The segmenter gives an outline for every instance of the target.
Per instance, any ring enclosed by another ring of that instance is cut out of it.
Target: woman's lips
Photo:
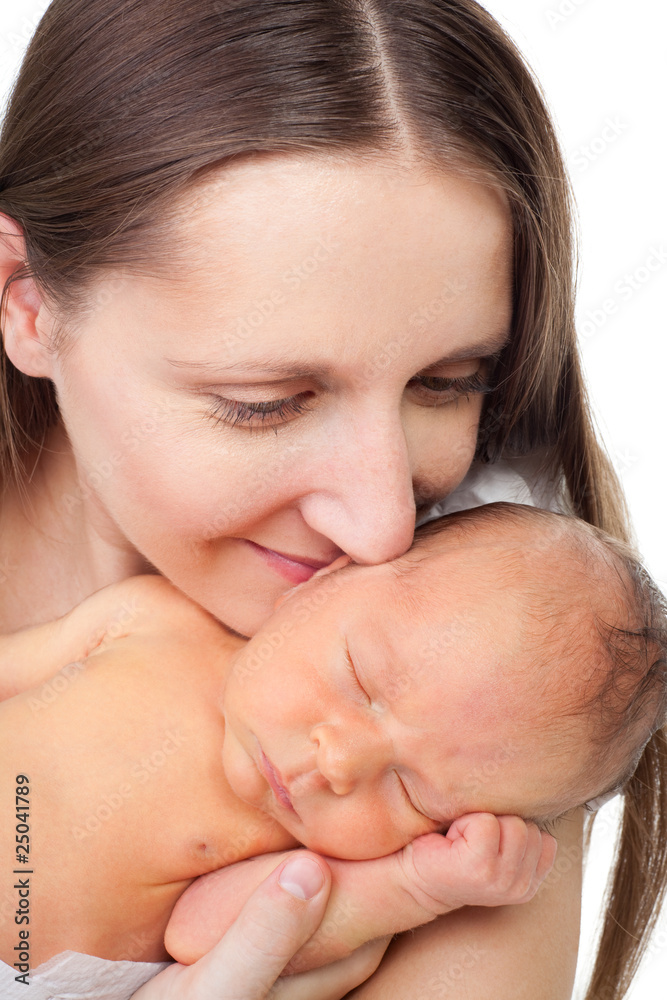
[[[296,813],[286,790],[281,783],[279,775],[260,747],[260,756],[263,772],[277,799],[285,808],[294,813]]]
[[[317,570],[329,563],[312,560],[306,560],[274,551],[249,540],[243,540],[274,570],[294,585],[307,581],[314,575]]]

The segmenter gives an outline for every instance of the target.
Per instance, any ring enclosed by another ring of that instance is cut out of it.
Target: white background
[[[667,534],[662,527],[664,473],[664,385],[667,378],[666,295],[667,264],[658,265],[654,250],[667,255],[667,214],[664,194],[666,141],[664,40],[667,20],[659,0],[584,0],[487,0],[485,7],[502,22],[519,45],[541,81],[557,125],[570,168],[579,210],[581,241],[579,324],[586,375],[600,429],[626,490],[642,552],[653,575],[667,588]],[[0,102],[4,103],[25,47],[48,0],[0,0]],[[609,859],[616,807],[612,802],[600,815],[585,891],[580,967],[585,970],[605,872]],[[667,917],[655,937],[649,956],[629,996],[634,1000],[651,1000],[663,994],[667,975]]]

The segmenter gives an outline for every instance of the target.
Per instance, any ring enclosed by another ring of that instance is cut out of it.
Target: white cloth
[[[548,480],[540,470],[540,460],[529,456],[502,460],[492,464],[473,463],[467,475],[458,487],[442,501],[433,506],[417,523],[421,525],[440,516],[498,501],[507,501],[539,507],[556,512],[565,512],[558,501],[556,484]]]
[[[66,951],[42,964],[29,974],[28,986],[14,980],[19,971],[0,961],[0,997],[4,1000],[130,1000],[135,991],[151,978],[168,966],[169,962],[151,963],[124,961],[116,962],[70,951]]]
[[[0,961],[0,1000],[125,1000],[129,1000],[137,989],[170,963],[114,962],[69,951],[64,952],[45,963],[31,973],[29,991],[23,984],[15,982],[16,971]],[[444,514],[503,500],[559,511],[555,486],[540,476],[538,460],[530,458],[505,459],[491,465],[474,464],[458,488],[419,519],[421,524]]]

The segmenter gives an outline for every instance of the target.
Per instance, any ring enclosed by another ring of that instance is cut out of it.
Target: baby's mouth
[[[263,772],[276,798],[279,802],[285,808],[294,813],[296,812],[286,789],[282,784],[278,773],[260,747],[260,757]]]

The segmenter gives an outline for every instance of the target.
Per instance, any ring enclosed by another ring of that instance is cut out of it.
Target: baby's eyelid
[[[370,703],[371,700],[367,692],[360,681],[348,648],[346,644],[345,649],[345,656],[348,667],[358,687]]]
[[[425,819],[429,819],[429,821],[434,822],[423,813],[419,809],[415,804],[409,794],[406,786],[398,771],[395,768],[395,772],[404,794],[412,809]]]

